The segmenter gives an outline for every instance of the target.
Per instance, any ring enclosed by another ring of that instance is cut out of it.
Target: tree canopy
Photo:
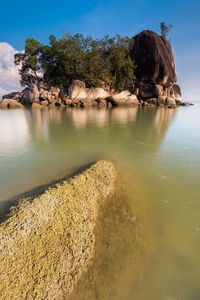
[[[72,35],[67,33],[58,41],[54,35],[49,36],[49,45],[44,45],[32,38],[27,38],[24,53],[19,53],[15,54],[15,64],[20,66],[21,85],[26,86],[30,86],[40,81],[42,76],[44,81],[48,83],[58,84],[64,87],[68,87],[74,79],[84,80],[87,87],[101,87],[103,82],[110,85],[113,88],[117,90],[130,89],[133,85],[135,79],[134,70],[135,68],[134,63],[130,56],[130,51],[134,42],[133,38],[117,36],[112,37],[106,36],[101,39],[94,39],[91,37],[85,37],[81,34]]]
[[[168,32],[172,29],[172,25],[168,25],[170,26],[166,25],[166,23],[165,22],[161,22],[160,25],[161,32],[161,36],[166,39],[168,34],[170,33]]]

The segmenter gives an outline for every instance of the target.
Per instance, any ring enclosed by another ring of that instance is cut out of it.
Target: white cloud
[[[21,90],[20,82],[20,77],[18,72],[18,68],[14,63],[14,54],[18,52],[9,44],[5,42],[1,42],[0,45],[0,96],[6,93],[14,91],[18,91]]]

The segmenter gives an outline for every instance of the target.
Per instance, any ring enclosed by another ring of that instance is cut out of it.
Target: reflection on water
[[[56,109],[4,111],[0,112],[2,128],[0,132],[0,163],[1,167],[0,176],[0,199],[4,200],[35,186],[43,184],[63,175],[80,164],[84,164],[90,162],[103,155],[115,156],[122,155],[125,150],[128,156],[148,150],[148,155],[153,154],[159,147],[165,134],[170,121],[176,113],[176,110],[154,109],[146,111],[138,110],[138,106],[131,108],[121,108],[109,110],[105,109],[87,109],[89,110],[75,109],[62,110]]]
[[[84,110],[78,109],[56,109],[0,111],[1,128],[0,133],[0,200],[3,201],[39,185],[45,184],[51,181],[64,176],[80,166],[103,157],[117,160],[124,171],[131,187],[134,191],[132,194],[141,196],[129,198],[133,211],[142,209],[148,216],[145,226],[149,228],[155,240],[155,253],[151,260],[151,266],[138,285],[132,287],[124,282],[123,278],[120,279],[118,287],[127,289],[125,300],[140,299],[144,300],[177,299],[200,299],[200,289],[199,285],[200,271],[200,262],[199,258],[200,244],[200,139],[199,132],[200,128],[199,105],[193,107],[176,109],[158,108],[143,109],[139,108],[93,109]],[[95,299],[108,300],[100,294]]]

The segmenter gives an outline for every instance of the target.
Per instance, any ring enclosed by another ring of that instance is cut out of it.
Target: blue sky
[[[74,1],[60,0],[54,1],[38,0],[32,1],[18,0],[11,0],[1,3],[0,34],[0,42],[7,43],[17,50],[23,50],[25,41],[27,37],[33,37],[44,43],[48,43],[48,35],[53,34],[59,37],[66,31],[73,33],[77,32],[96,37],[101,37],[107,34],[112,35],[118,33],[122,35],[126,35],[133,36],[144,29],[150,29],[160,33],[160,22],[164,21],[168,24],[172,24],[173,28],[170,34],[171,42],[174,50],[178,79],[183,91],[183,96],[185,100],[199,100],[200,88],[200,0],[170,0],[166,1],[158,0],[132,0],[99,0],[95,1],[89,0],[82,1],[78,0]],[[1,86],[2,73],[0,70],[0,86],[6,90],[5,84]]]

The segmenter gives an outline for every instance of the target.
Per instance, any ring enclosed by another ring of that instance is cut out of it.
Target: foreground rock
[[[38,195],[32,194],[21,199],[20,203],[12,212],[10,218],[0,225],[0,259],[1,263],[0,268],[0,291],[1,299],[64,299],[70,295],[78,279],[86,270],[93,255],[95,242],[94,229],[99,207],[109,195],[113,194],[115,179],[115,171],[112,163],[105,161],[100,161],[84,172],[70,180],[61,183],[42,192],[38,193]]]

